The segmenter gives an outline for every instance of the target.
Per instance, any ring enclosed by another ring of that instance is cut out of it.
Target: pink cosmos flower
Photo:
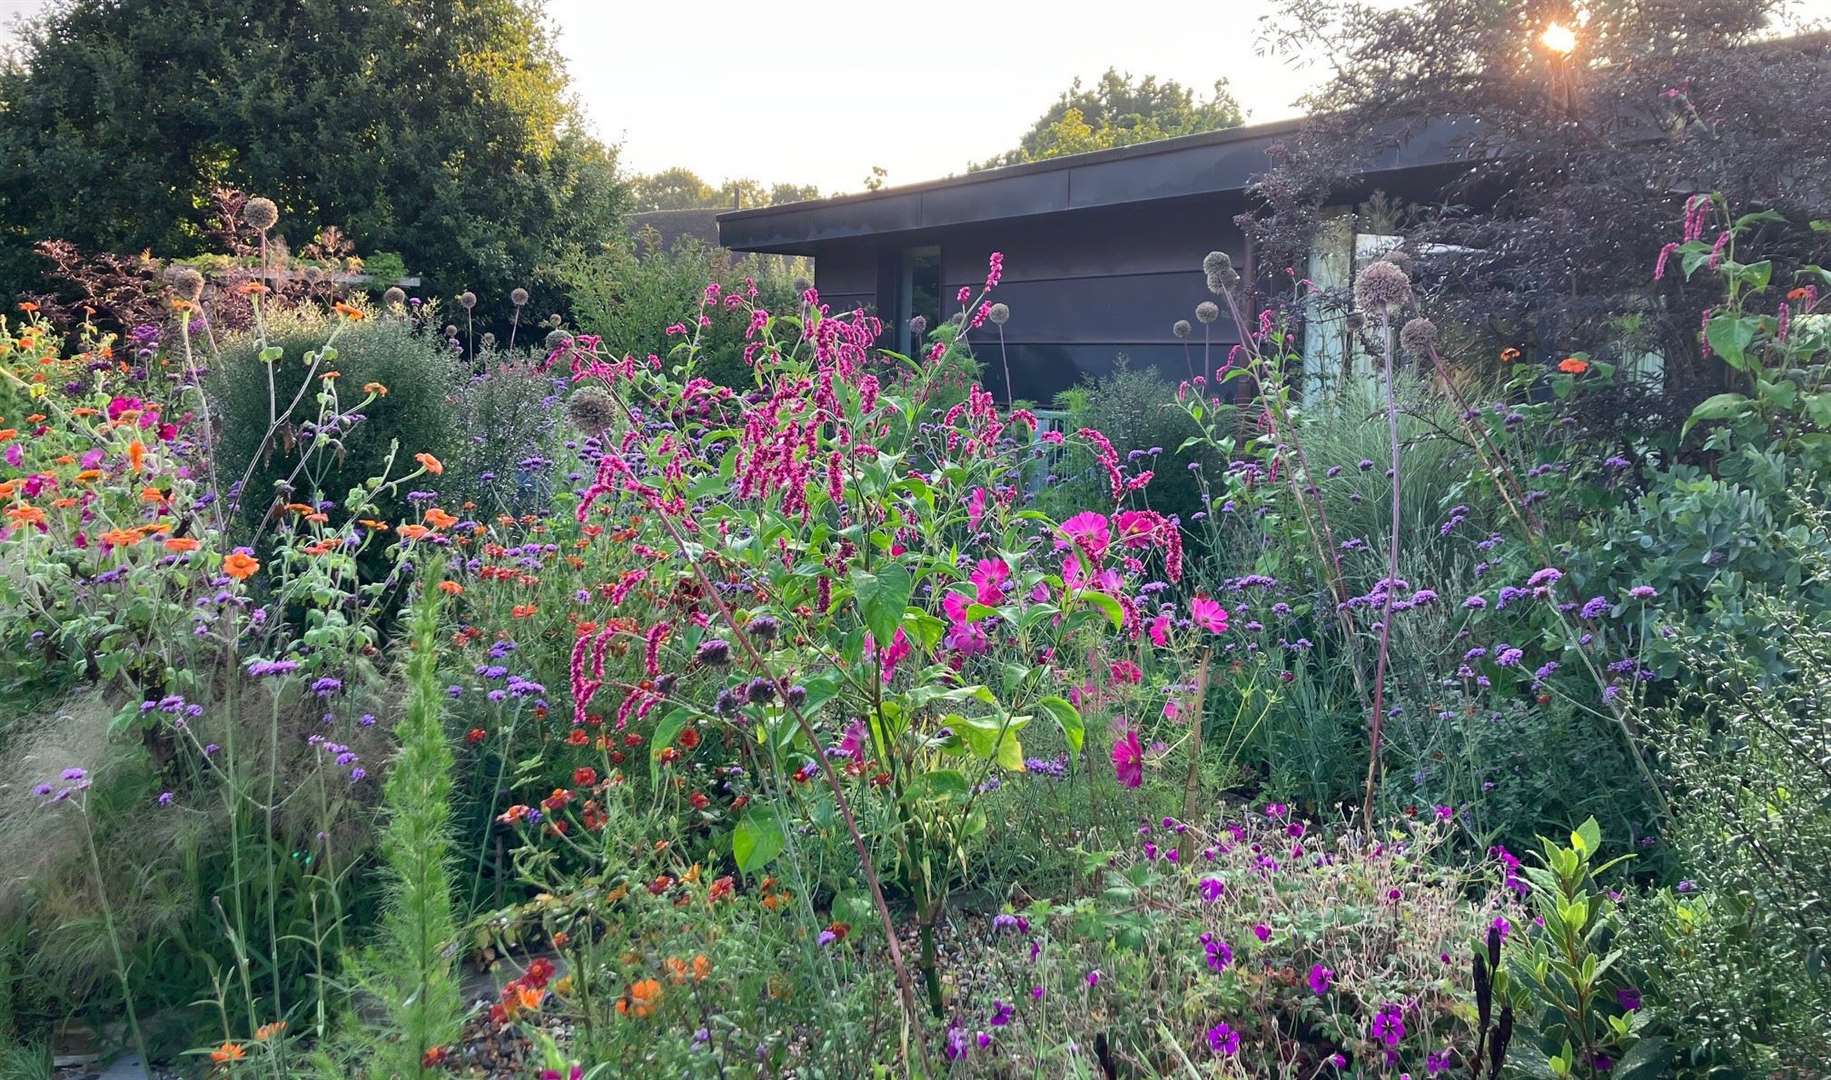
[[[968,508],[969,518],[969,530],[976,532],[984,515],[986,504],[986,490],[981,487],[975,487],[969,498]]]
[[[1173,622],[1168,615],[1160,615],[1149,624],[1149,634],[1154,645],[1160,648],[1166,647],[1168,632]]]
[[[994,607],[1003,601],[1007,582],[1010,576],[1009,568],[1002,559],[979,559],[969,578],[976,589],[978,603]]]
[[[1103,515],[1092,511],[1084,511],[1071,517],[1062,523],[1060,530],[1065,539],[1057,542],[1058,548],[1072,546],[1079,548],[1097,562],[1102,558],[1111,541],[1109,520]]]
[[[1212,599],[1199,596],[1190,601],[1190,611],[1191,619],[1197,626],[1217,634],[1224,633],[1228,627],[1228,612]]]
[[[1122,736],[1115,741],[1111,749],[1111,758],[1118,781],[1127,788],[1138,788],[1142,782],[1142,748],[1135,729],[1127,728]]]

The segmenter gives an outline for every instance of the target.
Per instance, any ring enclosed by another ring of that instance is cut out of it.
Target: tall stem
[[[1375,668],[1368,768],[1363,803],[1363,821],[1371,832],[1373,817],[1373,804],[1379,770],[1384,704],[1385,682],[1390,653],[1391,619],[1398,575],[1401,519],[1401,455],[1393,364],[1394,343],[1391,328],[1386,317],[1382,315],[1381,324],[1391,474],[1391,516],[1386,580],[1384,584],[1379,644]]]
[[[151,1063],[143,1033],[138,1020],[128,977],[128,969],[99,859],[85,799],[81,812],[87,849],[107,932],[115,963],[117,976],[120,982],[128,1025],[143,1068],[150,1069]]]

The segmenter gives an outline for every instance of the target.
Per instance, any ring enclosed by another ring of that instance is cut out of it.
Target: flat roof
[[[823,199],[720,213],[717,219],[720,246],[735,250],[810,255],[821,242],[1194,196],[1241,193],[1271,166],[1270,148],[1303,128],[1304,119],[1219,130],[968,173],[954,177]],[[1374,152],[1363,177],[1466,162],[1465,148],[1478,120],[1436,120]]]

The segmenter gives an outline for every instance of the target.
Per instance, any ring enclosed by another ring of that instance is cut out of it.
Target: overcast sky
[[[1126,3],[999,0],[912,7],[873,0],[746,0],[713,4],[690,0],[549,0],[548,10],[577,95],[598,136],[619,145],[625,170],[643,172],[684,164],[714,183],[733,178],[817,184],[825,192],[859,190],[872,165],[884,166],[893,185],[948,175],[1009,148],[1076,75],[1091,81],[1108,67],[1172,79],[1206,92],[1216,78],[1228,78],[1251,123],[1294,116],[1296,98],[1320,76],[1317,68],[1258,53],[1262,21],[1273,0],[1130,0]],[[41,9],[47,0],[0,0],[0,19]],[[1831,0],[1799,0],[1799,12],[1811,17],[1831,17]]]

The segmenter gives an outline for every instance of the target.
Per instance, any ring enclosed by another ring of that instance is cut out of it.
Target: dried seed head
[[[1204,324],[1211,324],[1217,321],[1220,313],[1217,305],[1210,301],[1202,301],[1195,309],[1196,319]]]
[[[792,283],[793,287],[797,294],[802,294],[812,287],[812,283],[807,278],[797,276]]]
[[[383,292],[383,304],[390,307],[404,304],[406,300],[406,295],[403,289],[394,285]]]
[[[270,199],[263,197],[256,197],[248,200],[244,206],[242,216],[245,223],[260,232],[264,232],[272,228],[277,222],[278,213],[276,204]]]
[[[204,278],[198,270],[185,266],[178,266],[170,269],[167,273],[168,282],[181,298],[195,302],[201,295],[204,285]]]
[[[1437,338],[1437,329],[1434,323],[1427,318],[1420,316],[1406,322],[1400,331],[1400,343],[1409,355],[1421,359],[1427,357],[1435,345]]]
[[[1192,324],[1187,320],[1177,320],[1172,327],[1172,331],[1175,337],[1179,339],[1188,339],[1192,334]]]
[[[1203,260],[1202,265],[1208,289],[1217,295],[1239,284],[1240,277],[1234,268],[1229,255],[1221,251],[1211,251]]]
[[[480,344],[481,348],[488,350],[493,348],[496,342],[496,338],[493,332],[485,332],[480,339]]]
[[[599,387],[587,385],[574,392],[567,400],[567,412],[574,425],[584,433],[593,435],[600,434],[611,426],[615,419],[617,410],[614,401],[607,391]]]
[[[926,333],[928,326],[928,321],[925,316],[920,315],[916,315],[909,320],[909,328],[912,335],[920,339]]]
[[[1410,276],[1416,273],[1416,261],[1412,255],[1404,249],[1395,247],[1387,251],[1380,257],[1382,261],[1390,262]]]
[[[467,290],[458,297],[458,302],[461,307],[468,311],[474,309],[477,303],[477,297],[475,293]]]
[[[513,306],[519,308],[526,305],[530,298],[528,291],[524,288],[517,287],[511,291],[510,298]]]
[[[572,337],[564,331],[556,328],[548,333],[545,340],[546,348],[550,353],[570,343]]]
[[[444,336],[451,338],[457,336],[458,330],[455,324],[447,324],[444,328]]]
[[[1010,316],[1010,311],[1007,305],[1003,303],[994,303],[987,312],[987,319],[994,324],[1001,326],[1007,323]]]
[[[1412,300],[1411,282],[1405,271],[1393,262],[1382,260],[1368,265],[1355,279],[1354,290],[1356,305],[1362,312],[1372,315],[1383,315],[1395,312],[1409,305]]]

